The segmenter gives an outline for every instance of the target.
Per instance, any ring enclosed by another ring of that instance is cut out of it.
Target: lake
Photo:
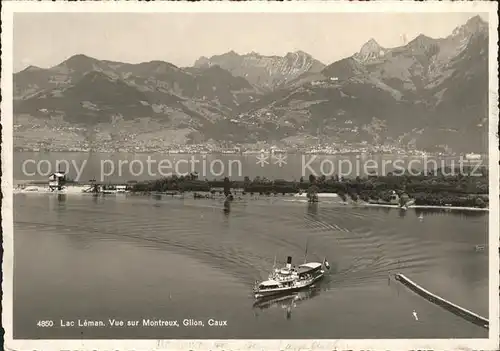
[[[14,338],[32,339],[97,338],[133,339],[208,338],[292,339],[297,338],[488,338],[487,331],[425,300],[388,276],[400,272],[432,292],[488,318],[488,250],[476,252],[475,245],[488,245],[488,213],[409,210],[346,207],[334,201],[311,204],[295,201],[291,198],[244,198],[233,203],[229,214],[223,214],[221,200],[158,198],[132,195],[97,197],[91,195],[15,194],[14,199]],[[308,246],[307,260],[322,261],[326,256],[331,266],[322,282],[311,291],[300,293],[300,300],[255,307],[251,291],[255,280],[264,279],[272,267],[275,255],[281,263],[289,254],[297,265],[303,262],[307,240]],[[60,327],[60,321],[117,319],[135,321],[162,319],[179,321],[180,327],[72,327]],[[226,327],[182,326],[183,319],[206,320],[227,320]],[[37,320],[54,320],[53,328],[37,328]],[[411,313],[415,310],[418,315],[418,322]]]

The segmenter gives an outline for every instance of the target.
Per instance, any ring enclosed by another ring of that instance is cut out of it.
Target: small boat
[[[259,299],[265,297],[298,291],[310,287],[316,282],[323,278],[325,271],[323,268],[329,269],[329,265],[325,257],[323,263],[313,262],[304,263],[296,268],[292,266],[292,257],[288,256],[286,267],[274,269],[269,276],[268,280],[255,284],[254,291],[254,298]]]
[[[481,160],[481,155],[479,154],[472,153],[468,153],[465,155],[465,159],[470,161],[471,160]]]
[[[486,245],[476,245],[475,247],[475,251],[477,252],[481,252],[485,251]]]

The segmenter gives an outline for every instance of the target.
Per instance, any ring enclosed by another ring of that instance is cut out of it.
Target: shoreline
[[[59,173],[57,180],[18,183],[14,193],[90,193],[95,195],[136,194],[161,196],[162,194],[180,197],[208,198],[225,197],[225,207],[236,197],[240,198],[245,196],[286,197],[300,198],[304,201],[314,203],[325,199],[338,198],[344,202],[355,206],[372,207],[445,209],[450,209],[478,211],[489,211],[489,179],[487,171],[476,176],[459,174],[455,176],[423,174],[417,175],[373,175],[365,177],[345,178],[335,175],[330,177],[309,175],[308,180],[301,176],[299,181],[289,181],[282,179],[272,179],[256,177],[252,180],[246,175],[243,180],[231,180],[227,177],[222,179],[202,180],[196,172],[186,175],[166,177],[151,180],[129,181],[125,183],[101,182],[94,180],[84,183],[67,179],[65,175]]]
[[[33,195],[73,195],[114,196],[141,196],[145,197],[154,196],[164,196],[167,198],[179,198],[179,197],[193,199],[201,200],[206,199],[222,199],[225,195],[215,194],[210,194],[210,192],[194,191],[187,191],[181,192],[177,191],[155,192],[141,192],[131,191],[111,193],[95,193],[82,191],[89,188],[84,185],[73,185],[66,188],[72,190],[50,191],[48,187],[35,186],[27,187],[31,189],[14,189],[12,194]],[[407,206],[406,208],[393,204],[380,204],[363,202],[347,201],[349,202],[342,201],[338,204],[354,208],[358,207],[388,208],[404,210],[413,209],[428,209],[472,211],[489,212],[489,207],[484,208],[463,206],[412,205]],[[247,197],[247,200],[256,200],[264,198],[285,198],[290,202],[300,202],[309,203],[305,195],[297,193],[295,194],[290,193],[285,195],[280,194],[272,195],[251,195],[249,193],[237,195]],[[324,194],[318,194],[320,199],[324,199],[331,203],[331,199],[339,198],[339,195],[335,193],[324,193],[326,196],[320,196]],[[318,204],[323,202],[319,199]],[[204,192],[205,196],[199,194]]]
[[[331,153],[311,150],[297,150],[293,149],[273,152],[269,148],[263,152],[259,149],[246,150],[241,152],[210,151],[206,152],[181,152],[166,150],[147,150],[143,151],[131,150],[124,151],[102,150],[41,150],[19,149],[13,151],[16,153],[55,154],[68,154],[72,153],[85,154],[93,153],[98,154],[120,154],[143,155],[149,155],[153,154],[157,155],[174,156],[207,156],[214,155],[218,156],[222,155],[231,156],[253,156],[263,154],[280,154],[293,156],[300,155],[335,156],[354,156],[358,155],[375,156],[392,156],[395,154],[390,151],[370,151],[368,152],[363,150],[341,151]],[[405,157],[444,157],[448,158],[459,157],[466,157],[467,153],[441,154],[437,152],[418,150],[422,153],[406,153],[398,154],[398,156]],[[489,153],[479,153],[481,159],[469,159],[473,161],[485,160],[489,157]]]

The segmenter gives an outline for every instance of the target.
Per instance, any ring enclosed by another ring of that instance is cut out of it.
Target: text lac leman
[[[106,326],[104,322],[100,320],[95,320],[79,319],[75,322],[76,321],[68,321],[60,320],[60,326],[63,327],[76,327],[74,326],[83,327],[104,327]]]

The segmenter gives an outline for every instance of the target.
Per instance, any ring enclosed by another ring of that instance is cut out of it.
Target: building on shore
[[[49,188],[51,191],[58,190],[62,190],[66,182],[66,174],[63,172],[59,171],[59,172],[52,173],[49,177]]]

